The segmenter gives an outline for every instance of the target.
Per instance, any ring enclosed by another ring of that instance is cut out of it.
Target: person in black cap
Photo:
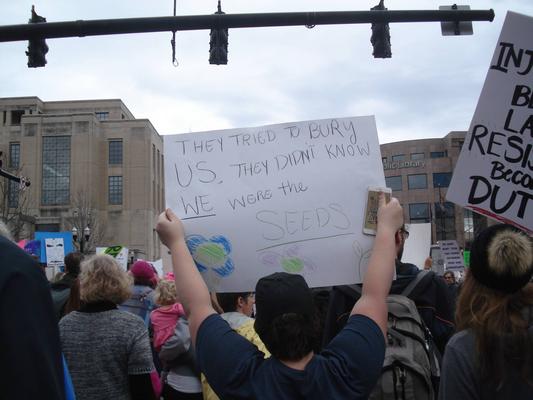
[[[257,317],[255,329],[272,355],[269,359],[252,344],[233,330],[212,308],[208,290],[197,269],[184,240],[183,227],[178,217],[169,209],[160,215],[156,228],[161,240],[171,251],[177,289],[189,321],[192,341],[196,351],[198,364],[215,391],[221,398],[234,399],[366,399],[380,374],[384,359],[387,322],[386,300],[394,272],[395,247],[394,234],[403,224],[403,211],[396,198],[385,204],[384,195],[380,195],[377,233],[367,272],[364,279],[363,294],[353,308],[349,321],[336,338],[319,354],[314,352],[317,335],[313,333],[314,315],[312,295],[303,277],[284,273],[276,273],[260,279],[256,287],[256,303]]]
[[[533,285],[531,281],[533,274],[533,240],[514,226],[501,224],[489,227],[480,233],[471,245],[470,266],[458,298],[456,318],[458,332],[450,340],[447,346],[443,362],[439,399],[509,399],[518,400],[533,399]]]

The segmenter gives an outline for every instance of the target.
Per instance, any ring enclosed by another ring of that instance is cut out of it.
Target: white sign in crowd
[[[478,104],[451,181],[447,196],[448,200],[500,221],[510,223],[532,234],[533,230],[533,48],[531,39],[533,35],[533,18],[512,12],[508,12],[495,50]]]
[[[362,233],[367,186],[384,186],[384,177],[374,117],[357,117],[289,123],[259,127],[164,136],[165,146],[165,171],[166,203],[184,222],[188,246],[204,278],[213,291],[237,291],[254,290],[257,279],[274,272],[283,271],[303,274],[310,286],[325,286],[361,282],[372,245],[372,237]]]
[[[374,238],[362,233],[366,195],[368,186],[384,186],[383,165],[373,116],[288,123],[268,126],[165,136],[165,169],[166,203],[184,222],[187,244],[199,269],[211,290],[232,292],[253,290],[258,278],[277,271],[303,274],[311,287],[356,283],[362,281]],[[533,210],[530,202],[533,198],[533,52],[531,45],[533,18],[509,12],[500,36],[478,104],[447,193],[448,200],[479,213],[517,226],[531,234],[533,230]],[[455,241],[439,242],[448,269],[464,269],[463,259]],[[411,246],[413,255],[421,260],[429,254],[429,235],[421,248]]]

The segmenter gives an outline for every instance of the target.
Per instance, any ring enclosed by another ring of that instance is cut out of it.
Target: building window
[[[426,223],[430,222],[430,218],[429,207],[428,203],[414,203],[409,205],[409,215],[411,223]]]
[[[109,156],[108,160],[110,165],[122,165],[123,159],[123,145],[122,140],[110,140],[109,143]]]
[[[405,154],[401,154],[397,155],[393,155],[392,158],[392,162],[396,162],[403,161],[406,159]]]
[[[382,163],[387,163],[387,157],[382,157]]]
[[[154,175],[155,173],[156,166],[155,162],[156,164],[156,158],[155,160],[156,155],[155,146],[156,145],[152,144],[152,156],[153,166],[152,164],[153,170]]]
[[[9,150],[9,167],[14,169],[18,169],[20,166],[20,143],[10,143]]]
[[[11,111],[11,125],[20,125],[21,123],[22,116],[24,115],[24,110],[13,110],[15,111]]]
[[[449,202],[445,202],[441,203],[434,203],[435,213],[435,221],[437,237],[437,240],[446,240],[455,238],[455,208],[453,203]]]
[[[96,118],[101,121],[108,120],[109,116],[109,112],[95,112]]]
[[[43,137],[42,164],[42,194],[41,201],[43,205],[62,205],[69,204],[70,174],[70,153],[71,147],[70,136],[51,136],[47,137]]]
[[[415,174],[413,175],[408,175],[408,187],[410,190],[413,189],[426,189],[427,187],[427,178],[426,174]]]
[[[411,153],[410,156],[411,160],[423,160],[425,157],[424,153]]]
[[[108,198],[109,204],[114,205],[118,205],[122,204],[122,199],[123,187],[122,176],[108,176]]]
[[[402,176],[393,176],[389,177],[384,178],[386,182],[386,187],[391,188],[393,192],[394,191],[401,191],[402,189]]]
[[[433,186],[434,188],[443,187],[448,187],[450,183],[452,177],[452,173],[451,172],[448,172],[444,173],[433,173]]]
[[[447,152],[446,150],[444,151],[438,151],[430,152],[430,158],[442,158],[447,157]]]
[[[156,180],[159,180],[160,170],[160,152],[158,148],[157,152],[157,156],[156,161],[157,169]]]
[[[19,205],[19,183],[11,180],[9,180],[8,191],[8,207],[11,208],[17,208]]]

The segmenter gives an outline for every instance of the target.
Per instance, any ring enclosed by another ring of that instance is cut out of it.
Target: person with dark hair
[[[54,399],[61,400],[65,398],[64,376],[58,327],[55,317],[48,283],[44,274],[36,261],[5,236],[9,233],[4,224],[0,222],[0,363],[2,370],[0,377],[0,396],[4,399]]]
[[[195,347],[199,366],[216,393],[222,398],[257,399],[366,399],[379,377],[384,360],[387,323],[387,311],[386,298],[393,278],[395,253],[394,234],[403,224],[403,211],[397,199],[393,199],[386,205],[385,196],[381,194],[376,238],[365,279],[361,299],[356,303],[346,326],[321,353],[315,354],[313,350],[317,336],[313,328],[314,309],[311,291],[302,276],[283,273],[276,273],[260,279],[255,287],[257,315],[255,329],[273,356],[268,359],[251,343],[233,330],[212,308],[208,289],[199,272],[186,245],[182,222],[169,208],[160,215],[156,229],[163,244],[170,248],[177,289],[189,321],[192,342]]]
[[[255,293],[251,292],[240,292],[238,293],[216,293],[217,302],[222,307],[223,312],[220,316],[228,323],[230,327],[257,347],[259,351],[265,354],[265,357],[270,357],[270,354],[254,328],[254,319],[251,317],[253,312],[255,301]],[[202,377],[203,396],[204,400],[217,400],[218,397],[210,386],[204,374]]]
[[[533,239],[512,225],[498,224],[481,231],[472,244],[470,256],[470,266],[459,295],[456,313],[457,333],[452,337],[447,346],[443,362],[439,399],[448,400],[491,399],[520,400],[533,399],[533,284],[531,280],[533,276]]]
[[[70,301],[71,305],[70,309],[73,310],[72,305],[77,304],[79,305],[79,292],[76,290],[72,291],[73,286],[77,284],[78,277],[80,273],[80,265],[84,257],[82,253],[78,252],[71,252],[66,255],[64,259],[65,267],[65,273],[61,279],[56,282],[51,284],[50,288],[57,320],[59,321],[66,313],[66,304]],[[72,294],[74,299],[69,300]]]
[[[251,318],[253,311],[253,307],[255,303],[255,294],[252,292],[240,292],[238,293],[216,293],[216,298],[218,303],[222,309],[224,313],[237,312]]]

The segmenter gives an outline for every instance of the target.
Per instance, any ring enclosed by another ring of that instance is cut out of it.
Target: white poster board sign
[[[431,223],[418,223],[416,224],[406,224],[406,228],[409,232],[409,236],[404,245],[404,249],[401,261],[405,263],[412,263],[420,269],[423,269],[426,258],[430,255],[431,237]]]
[[[121,267],[125,270],[127,270],[128,258],[128,248],[121,246],[111,246],[107,247],[96,247],[96,254],[107,254],[115,258]]]
[[[370,116],[290,123],[268,126],[165,136],[165,181],[166,203],[183,221],[190,251],[211,290],[231,292],[254,290],[258,278],[272,273],[284,271],[303,275],[311,287],[324,286],[361,282],[374,238],[361,234],[367,186],[384,186],[384,176],[374,117]]]
[[[65,265],[64,264],[65,250],[63,238],[45,238],[46,257],[46,261],[47,267],[51,267],[58,268]]]
[[[533,60],[531,53],[531,39],[533,35],[533,18],[508,11],[476,110],[453,175],[447,194],[447,199],[455,203],[500,221],[510,223],[528,232],[533,234],[533,155],[532,151],[533,135]]]
[[[440,247],[442,255],[444,256],[446,266],[446,270],[464,270],[464,261],[460,249],[456,240],[446,240],[440,241],[438,243]]]

